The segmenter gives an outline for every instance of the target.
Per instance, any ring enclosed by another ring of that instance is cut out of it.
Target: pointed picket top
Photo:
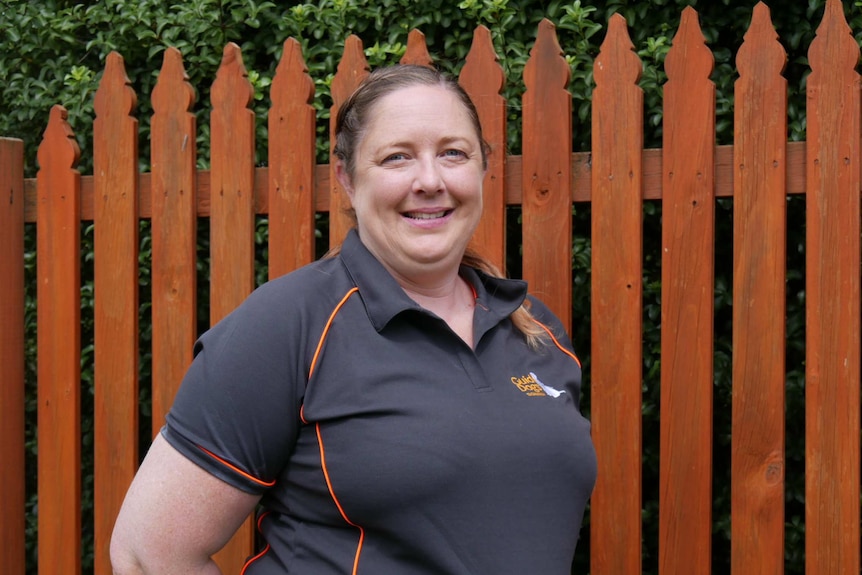
[[[806,573],[856,573],[860,571],[859,442],[860,358],[860,229],[860,75],[855,71],[861,52],[847,23],[840,0],[827,0],[826,10],[808,52],[811,74],[807,77],[806,216],[806,288],[805,407],[806,413],[805,552]]]
[[[597,452],[605,455],[599,459],[598,479],[591,504],[595,520],[591,527],[591,564],[596,575],[641,572],[642,512],[642,490],[639,479],[642,465],[640,448],[643,432],[639,416],[641,411],[642,347],[639,336],[642,313],[642,213],[641,208],[643,176],[643,89],[637,84],[643,69],[628,34],[626,20],[618,13],[610,17],[607,33],[593,66],[595,86],[592,99],[591,206],[592,261],[593,265],[591,314],[594,319],[592,329],[593,339],[604,343],[593,348],[592,379],[607,384],[596,388],[592,406]],[[620,329],[620,323],[635,327],[628,330]]]
[[[152,94],[152,102],[154,110],[157,115],[172,112],[189,112],[196,100],[195,88],[190,84],[188,75],[185,69],[180,51],[174,47],[168,47],[164,52],[162,66]]]
[[[129,116],[137,102],[137,98],[126,73],[122,56],[114,51],[108,55],[105,70],[95,95],[94,108],[97,117],[103,117],[116,114],[120,116]]]
[[[302,48],[297,40],[290,38],[285,41],[282,56],[273,79],[271,90],[272,105],[268,118],[269,142],[269,169],[268,190],[269,212],[269,278],[275,278],[312,261],[314,257],[314,201],[315,133],[316,112],[312,104],[315,92],[315,86],[302,55]]]
[[[731,567],[733,572],[779,573],[784,565],[784,456],[785,436],[784,415],[786,367],[784,308],[785,287],[787,144],[787,83],[781,72],[786,62],[786,53],[771,22],[769,10],[761,1],[754,9],[752,21],[737,55],[739,78],[734,84],[733,215],[733,384],[731,450],[731,485],[734,495],[731,505]]]
[[[715,123],[715,86],[709,77],[715,62],[699,26],[697,12],[689,6],[683,10],[680,24],[665,61],[668,80],[664,86],[662,166],[662,289],[671,305],[661,306],[662,367],[661,374],[660,482],[664,487],[659,504],[659,570],[663,573],[698,572],[711,558],[712,469],[713,321],[713,290]]]
[[[744,40],[737,54],[736,65],[741,79],[749,78],[766,80],[771,76],[777,76],[783,71],[787,58],[785,50],[779,41],[779,37],[772,22],[769,8],[761,0],[754,8],[751,24],[744,36]]]
[[[854,38],[850,27],[847,22],[840,0],[827,0],[824,16],[809,47],[808,56],[811,72],[807,80],[807,84],[818,83],[835,74],[837,69],[842,70],[839,74],[843,76],[848,70],[855,78],[855,69],[859,61],[859,47]]]
[[[568,89],[570,70],[557,39],[555,27],[549,20],[543,18],[538,27],[537,37],[524,71],[525,90],[522,100],[522,127],[523,169],[522,173],[523,261],[522,277],[528,281],[534,293],[542,293],[544,302],[560,317],[566,330],[570,329],[571,285],[571,151],[572,144],[571,107],[571,95]],[[548,236],[539,230],[555,230],[555,235]]]
[[[369,73],[370,67],[365,56],[361,39],[355,35],[350,35],[346,40],[342,58],[337,68],[337,72],[333,78],[331,88],[333,102],[332,113],[333,121],[336,112],[341,105]]]
[[[331,93],[333,104],[330,115],[330,150],[334,149],[335,139],[335,127],[338,111],[341,106],[359,85],[369,74],[370,68],[364,53],[361,40],[356,35],[350,35],[345,42],[344,52],[331,85]],[[347,214],[350,207],[350,202],[335,175],[335,162],[330,159],[330,229],[329,238],[331,247],[340,244],[352,225],[351,219]]]
[[[401,64],[406,64],[419,65],[429,67],[433,67],[433,61],[428,51],[424,33],[416,29],[414,29],[409,32],[406,52],[400,61]]]
[[[50,111],[48,124],[44,133],[42,142],[39,147],[37,154],[40,170],[51,169],[73,169],[77,166],[81,152],[73,131],[68,122],[68,111],[62,105],[54,105]]]
[[[152,430],[155,435],[163,424],[183,373],[191,361],[191,344],[197,335],[195,298],[176,297],[177,293],[196,293],[195,259],[197,202],[196,181],[196,143],[197,121],[192,109],[197,98],[184,67],[180,51],[172,46],[164,50],[162,66],[152,93],[151,148],[152,176],[151,180],[152,282],[152,353],[161,360],[152,366]]]
[[[95,355],[94,433],[103,439],[94,445],[94,478],[97,486],[93,518],[95,572],[110,572],[109,544],[114,522],[123,501],[125,485],[130,485],[139,461],[136,448],[129,449],[138,434],[138,292],[138,120],[130,114],[137,101],[119,53],[111,52],[107,58],[106,67],[95,97],[94,109],[96,116],[93,128],[94,249],[95,254],[94,285],[100,300],[94,311],[95,335]],[[119,480],[114,485],[108,478]]]
[[[567,89],[570,76],[570,69],[563,56],[563,52],[558,41],[554,24],[546,18],[539,22],[536,42],[530,52],[530,56],[524,70],[524,82],[528,91],[539,82],[539,75],[543,78],[557,78],[556,82],[563,90]]]
[[[498,96],[502,99],[501,93],[506,79],[504,71],[499,63],[499,58],[494,48],[490,30],[483,25],[478,25],[474,32],[472,44],[459,77],[459,82],[475,101],[475,96]]]
[[[277,67],[272,81],[271,96],[274,110],[289,106],[311,104],[315,93],[315,88],[313,80],[308,73],[308,69],[302,54],[301,44],[295,38],[289,38],[284,42],[282,57]]]
[[[699,25],[698,14],[694,8],[688,6],[683,10],[679,28],[673,39],[672,45],[668,52],[665,63],[665,68],[668,79],[667,86],[683,78],[694,77],[708,80],[714,68],[714,59],[712,51],[707,47],[705,38]]]
[[[505,182],[507,107],[505,98],[501,94],[505,81],[505,75],[493,46],[490,29],[480,24],[474,32],[472,45],[460,74],[459,83],[473,100],[477,110],[485,139],[491,149],[483,187],[483,214],[473,237],[474,248],[492,261],[501,271],[505,269]]]
[[[253,100],[254,89],[248,78],[248,72],[243,62],[241,50],[237,44],[230,42],[224,48],[221,62],[212,87],[212,101],[214,108],[222,108],[247,109]]]
[[[626,19],[621,15],[615,12],[610,18],[606,37],[600,47],[599,53],[594,63],[593,74],[597,89],[607,84],[620,85],[627,84],[637,84],[640,79],[643,67],[628,33]]]

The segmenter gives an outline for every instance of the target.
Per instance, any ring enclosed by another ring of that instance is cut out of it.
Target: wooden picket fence
[[[662,249],[659,564],[661,574],[708,573],[712,554],[714,253],[717,197],[733,197],[731,559],[733,574],[784,572],[784,537],[786,201],[790,194],[804,194],[806,203],[805,500],[806,574],[847,574],[860,572],[860,103],[859,52],[838,0],[830,0],[809,52],[806,142],[787,143],[787,88],[782,72],[786,58],[765,6],[759,3],[737,58],[733,146],[716,146],[713,59],[692,8],[686,8],[666,62],[662,150],[643,150],[643,96],[638,84],[642,68],[621,15],[612,16],[594,68],[591,152],[573,152],[568,68],[551,22],[542,21],[524,75],[522,156],[492,155],[487,177],[485,214],[474,244],[503,266],[506,205],[522,207],[523,276],[568,326],[571,319],[572,202],[591,202],[592,349],[590,404],[600,474],[591,505],[590,562],[593,575],[636,574],[642,570],[642,209],[644,200],[662,200]],[[81,571],[80,372],[80,222],[95,221],[95,573],[110,573],[107,549],[114,518],[138,464],[138,259],[140,219],[150,219],[152,235],[152,431],[157,432],[190,357],[196,329],[196,221],[209,218],[211,248],[210,319],[217,322],[254,289],[254,216],[269,215],[269,276],[278,276],[314,259],[315,212],[330,213],[330,243],[339,243],[350,223],[341,211],[347,202],[328,165],[315,165],[314,89],[297,42],[288,39],[272,85],[267,167],[255,167],[252,93],[238,46],[228,45],[212,89],[211,171],[196,170],[194,98],[178,50],[168,49],[153,94],[151,173],[138,174],[136,101],[119,54],[109,55],[95,103],[94,175],[83,176],[75,169],[80,154],[62,106],[53,107],[38,155],[40,169],[35,180],[23,178],[23,143],[0,139],[0,413],[1,573],[24,574],[24,225],[36,221],[38,242],[38,573],[71,575]],[[504,79],[487,29],[479,27],[459,80],[476,101],[488,141],[496,150],[505,150],[507,102],[499,95]],[[360,41],[350,36],[332,86],[333,112],[369,70]],[[236,574],[252,543],[249,521],[217,559],[227,572]],[[422,34],[412,32],[404,62],[431,64]]]

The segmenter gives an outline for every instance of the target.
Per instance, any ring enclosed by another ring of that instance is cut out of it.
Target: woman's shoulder
[[[325,322],[328,314],[352,287],[352,283],[338,257],[319,260],[277,278],[267,281],[258,287],[235,309],[219,323],[236,328],[251,324],[274,338],[297,329],[312,329],[317,323]]]
[[[277,303],[281,306],[294,307],[304,307],[313,306],[315,302],[326,303],[330,300],[338,300],[354,286],[339,257],[328,257],[314,262],[266,282],[259,286],[250,296],[249,300],[261,300],[254,303]]]

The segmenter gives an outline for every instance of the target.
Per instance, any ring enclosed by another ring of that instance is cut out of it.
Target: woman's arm
[[[240,490],[206,472],[177,451],[159,433],[151,446],[127,493],[113,531],[110,549],[113,570],[116,575],[159,573],[216,574],[221,572],[210,557],[223,547],[249,514],[253,511],[260,497]]]

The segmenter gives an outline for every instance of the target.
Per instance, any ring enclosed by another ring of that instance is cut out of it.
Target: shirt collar
[[[369,317],[376,330],[381,331],[395,315],[408,310],[425,311],[408,296],[393,277],[362,243],[355,228],[350,230],[341,247],[340,257],[359,292]],[[460,273],[473,287],[477,297],[474,315],[474,336],[477,340],[489,329],[507,317],[523,303],[527,292],[527,284],[523,281],[492,277],[472,268],[462,266]]]

